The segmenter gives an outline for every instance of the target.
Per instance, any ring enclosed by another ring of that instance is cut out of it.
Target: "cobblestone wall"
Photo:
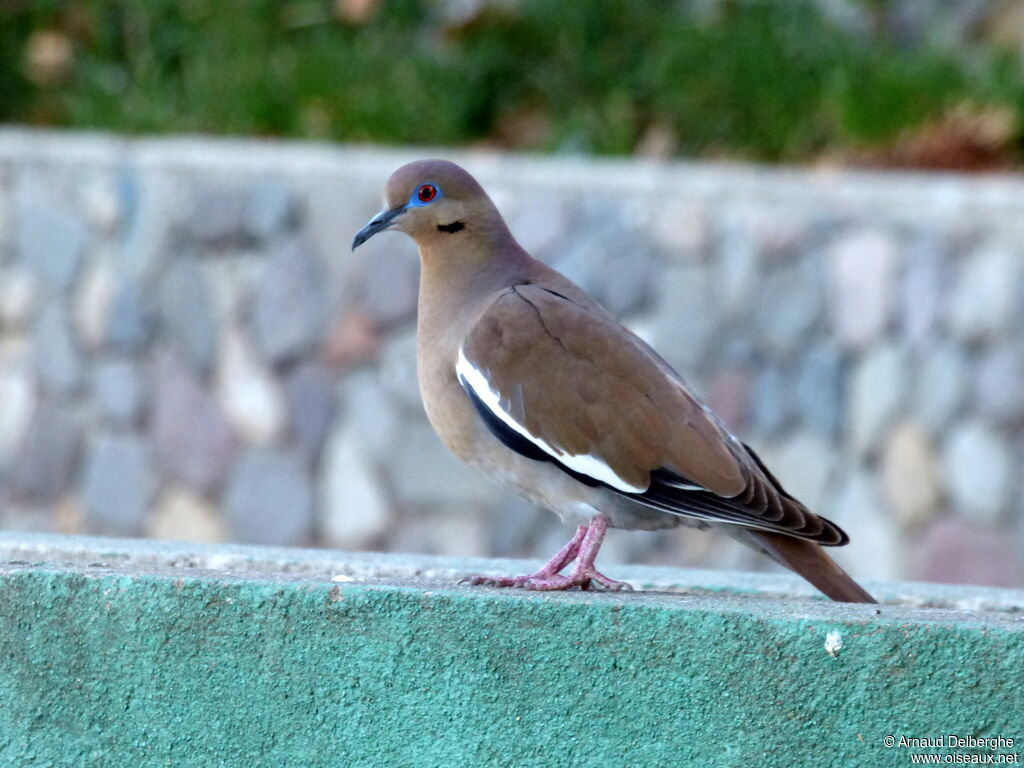
[[[184,139],[143,141],[5,130],[0,138],[0,524],[8,528],[478,555],[546,555],[567,533],[551,515],[504,496],[444,452],[425,420],[416,390],[414,340],[417,263],[412,245],[400,235],[383,235],[351,255],[351,236],[379,207],[381,184],[397,165],[420,154],[334,147]],[[468,154],[459,157],[492,193],[522,244],[575,279],[659,348],[737,432],[754,445],[795,494],[848,529],[854,544],[837,554],[859,575],[1004,584],[1021,583],[1024,546],[1024,335],[1024,181],[1010,177],[974,178],[566,159],[543,160]],[[758,568],[763,562],[712,534],[674,532],[612,535],[608,560]]]

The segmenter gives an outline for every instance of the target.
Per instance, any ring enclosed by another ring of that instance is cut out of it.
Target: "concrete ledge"
[[[24,766],[643,766],[906,765],[912,752],[950,751],[885,748],[884,737],[949,735],[1015,738],[1015,753],[1024,737],[1024,593],[1006,590],[871,584],[890,604],[879,607],[841,605],[805,598],[787,578],[648,569],[614,569],[613,574],[659,590],[628,594],[537,594],[456,586],[449,579],[468,570],[518,568],[520,564],[234,547],[213,547],[44,536],[0,536],[0,764]]]

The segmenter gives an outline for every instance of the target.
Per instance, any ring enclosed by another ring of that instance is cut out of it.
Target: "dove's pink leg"
[[[542,591],[568,590],[577,587],[586,591],[595,583],[608,590],[631,590],[630,584],[610,579],[596,570],[595,561],[607,529],[608,521],[606,515],[598,514],[593,517],[588,526],[580,526],[573,538],[543,567],[535,573],[516,577],[474,577],[464,580],[472,584],[505,587],[518,587]],[[568,576],[563,576],[558,572],[575,559],[576,563]]]
[[[571,540],[565,545],[540,569],[536,573],[512,577],[493,577],[481,576],[467,577],[461,581],[474,585],[480,585],[504,587],[524,587],[531,581],[537,579],[547,579],[557,574],[576,557],[588,528],[580,525]]]

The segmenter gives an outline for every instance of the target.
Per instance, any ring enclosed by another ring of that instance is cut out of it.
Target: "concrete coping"
[[[611,566],[610,575],[633,582],[634,593],[537,593],[457,585],[456,579],[471,572],[513,573],[536,563],[4,533],[0,543],[0,765],[113,766],[217,765],[227,768],[356,766],[544,768],[697,766],[891,766],[912,764],[914,754],[936,754],[941,762],[1019,762],[1024,744],[1024,591],[865,581],[882,606],[829,603],[793,576]]]
[[[968,215],[980,223],[1019,215],[1024,206],[1024,181],[1015,173],[974,174],[791,166],[676,160],[666,162],[632,158],[599,158],[571,155],[544,156],[491,151],[420,147],[386,148],[354,144],[183,135],[139,138],[99,132],[53,130],[0,125],[0,163],[16,158],[21,162],[54,162],[101,166],[130,162],[141,168],[225,174],[278,173],[284,169],[308,179],[338,176],[371,178],[380,185],[382,175],[409,161],[430,154],[469,164],[486,187],[575,190],[611,184],[625,193],[694,196],[704,199],[736,199],[737,195],[751,195],[782,205],[801,205],[826,199],[847,210],[870,209],[873,215],[900,221],[907,217],[929,219],[940,225],[954,214]]]
[[[341,583],[429,590],[454,590],[467,595],[501,593],[540,596],[526,591],[464,586],[458,583],[461,578],[473,574],[506,575],[535,571],[541,561],[451,557],[225,544],[195,544],[165,541],[11,532],[0,532],[0,574],[27,568],[64,569],[85,574],[118,574],[274,582]],[[628,581],[636,592],[603,594],[602,599],[623,604],[654,603],[668,607],[711,607],[706,598],[725,598],[731,609],[789,611],[804,616],[826,618],[837,613],[863,617],[866,611],[898,621],[990,623],[1024,626],[1024,590],[988,587],[860,580],[882,602],[880,607],[840,604],[829,601],[798,576],[784,573],[754,573],[630,565],[610,566],[614,578]],[[571,599],[580,592],[544,594],[551,599]]]

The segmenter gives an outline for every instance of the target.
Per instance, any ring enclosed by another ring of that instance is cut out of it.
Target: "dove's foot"
[[[594,568],[588,569],[574,569],[572,573],[567,576],[556,574],[550,577],[541,579],[530,579],[519,586],[532,590],[541,591],[557,591],[574,589],[589,590],[595,588],[602,591],[631,591],[632,587],[627,583],[614,580],[600,573]]]
[[[632,590],[629,584],[611,579],[597,571],[594,562],[607,528],[607,517],[598,513],[587,526],[580,526],[573,538],[543,567],[534,573],[520,576],[506,577],[475,576],[463,579],[462,583],[499,587],[514,587],[540,591],[557,591],[578,588],[586,591],[596,586],[603,590],[613,591]],[[575,559],[576,564],[568,576],[559,572]]]
[[[631,591],[632,587],[627,583],[614,580],[592,568],[577,572],[576,568],[569,576],[556,573],[545,573],[543,569],[533,574],[510,577],[497,577],[477,576],[464,579],[463,583],[497,587],[513,587],[539,591],[557,591],[577,588],[587,590],[594,588],[605,591]]]

